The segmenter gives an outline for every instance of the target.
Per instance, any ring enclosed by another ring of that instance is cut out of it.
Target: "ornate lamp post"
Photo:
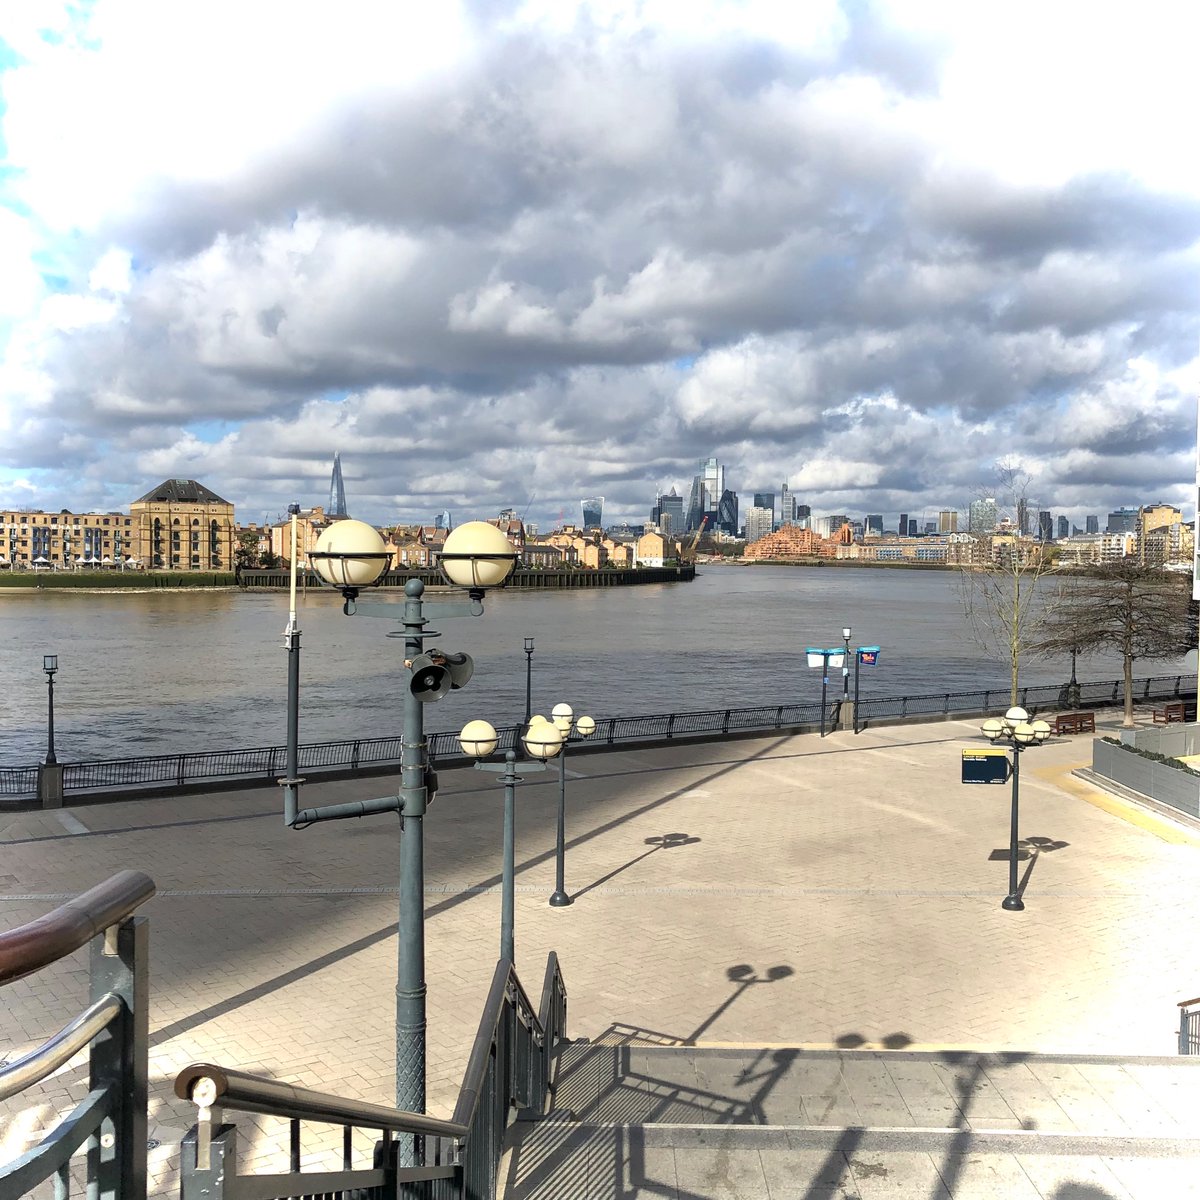
[[[1030,746],[1042,744],[1050,735],[1050,725],[1043,720],[1030,721],[1026,710],[1018,706],[1009,709],[1003,718],[988,718],[981,727],[981,732],[994,743],[1005,741],[1012,746],[1011,772],[1012,786],[1010,823],[1009,890],[1001,905],[1005,910],[1022,911],[1025,907],[1020,894],[1017,876],[1019,784],[1021,754]]]
[[[54,676],[58,668],[57,655],[44,655],[44,664],[43,668],[47,676],[48,686],[48,747],[45,762],[46,766],[57,765],[54,737]]]
[[[552,722],[561,735],[562,748],[559,757],[560,792],[557,819],[556,848],[556,888],[549,900],[549,905],[555,907],[569,906],[574,900],[566,893],[564,884],[565,864],[565,847],[566,749],[573,729],[583,738],[590,736],[595,731],[595,721],[589,716],[582,716],[575,720],[571,705],[562,702],[552,709]]]
[[[531,665],[534,648],[534,639],[531,635],[524,638],[524,650],[526,657],[526,692],[525,721],[527,725],[531,715]]]
[[[300,828],[321,820],[359,817],[380,811],[400,814],[400,883],[396,1001],[396,1105],[409,1112],[424,1113],[426,1101],[426,1008],[424,910],[423,818],[436,788],[423,727],[423,707],[466,683],[473,668],[468,655],[424,651],[425,640],[439,635],[427,628],[428,616],[453,617],[482,614],[484,590],[504,583],[518,555],[502,531],[486,522],[468,522],[448,535],[439,565],[448,581],[468,590],[469,603],[454,602],[423,605],[424,583],[412,578],[406,584],[402,618],[406,668],[412,673],[403,690],[403,723],[399,795],[298,811],[296,757],[289,746],[289,778],[280,781],[285,790],[285,823]],[[392,556],[376,529],[360,521],[345,520],[334,523],[321,536],[310,557],[321,578],[342,591],[348,616],[356,611],[359,591],[380,581]],[[363,614],[397,619],[394,605],[363,605]],[[402,1157],[411,1164],[416,1150],[402,1145]],[[290,693],[289,708],[298,703]]]
[[[516,773],[517,761],[515,750],[506,752],[504,765],[477,761],[474,769],[502,774],[501,781],[505,788],[503,831],[502,896],[500,956],[511,963],[515,961],[514,928],[515,894],[515,790],[522,777]],[[563,744],[562,735],[553,724],[543,721],[529,727],[522,740],[531,760],[521,765],[523,772],[539,772],[548,769],[544,760],[559,754]],[[498,744],[496,729],[486,721],[476,720],[468,723],[459,735],[460,744],[467,755],[481,759],[494,752]]]

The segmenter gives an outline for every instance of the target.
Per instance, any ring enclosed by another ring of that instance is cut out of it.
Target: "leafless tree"
[[[1055,605],[1052,591],[1042,586],[1044,578],[1056,568],[1051,547],[1023,536],[1021,515],[1028,511],[1028,489],[1030,478],[1015,462],[1003,461],[996,465],[994,530],[971,530],[977,538],[970,560],[959,564],[960,593],[968,624],[977,643],[987,653],[1008,665],[1010,676],[1010,704],[1017,705],[1021,661],[1040,640],[1042,623]]]
[[[1180,656],[1192,648],[1192,623],[1189,619],[1190,579],[1125,560],[1104,566],[1094,574],[1074,579],[1062,590],[1060,602],[1046,616],[1033,649],[1042,654],[1111,652],[1122,656],[1124,681],[1124,726],[1133,727],[1133,667],[1138,659],[1160,659]]]

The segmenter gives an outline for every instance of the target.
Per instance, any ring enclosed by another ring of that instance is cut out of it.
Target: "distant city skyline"
[[[340,451],[348,512],[376,524],[490,516],[507,507],[544,528],[602,495],[605,524],[639,523],[672,486],[688,508],[699,461],[716,457],[725,479],[702,477],[704,511],[743,524],[756,492],[788,493],[811,514],[936,521],[943,510],[967,512],[1002,457],[1027,470],[1037,507],[1078,524],[1126,505],[1163,500],[1192,515],[1200,345],[1200,164],[1194,154],[1191,83],[1200,9],[1150,0],[1133,7],[989,0],[964,5],[824,0],[796,6],[765,0],[562,0],[558,3],[312,6],[206,0],[41,0],[6,6],[0,54],[0,506],[111,512],[163,477],[202,479],[248,515],[325,503],[332,453]]]

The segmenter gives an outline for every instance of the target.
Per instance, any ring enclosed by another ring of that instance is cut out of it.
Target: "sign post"
[[[878,658],[881,648],[877,646],[859,646],[855,652],[854,701],[853,718],[853,728],[856,735],[860,730],[858,715],[859,711],[860,685],[860,666],[864,665],[874,667],[878,662]]]

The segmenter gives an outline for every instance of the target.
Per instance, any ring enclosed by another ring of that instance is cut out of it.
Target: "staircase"
[[[541,1121],[518,1121],[512,1126],[499,1180],[504,1200],[708,1200],[763,1197],[767,1200],[873,1200],[878,1197],[930,1200],[1164,1200],[1200,1194],[1200,1058],[1126,1058],[1005,1052],[701,1047],[569,1042],[561,1050],[553,1110]]]

